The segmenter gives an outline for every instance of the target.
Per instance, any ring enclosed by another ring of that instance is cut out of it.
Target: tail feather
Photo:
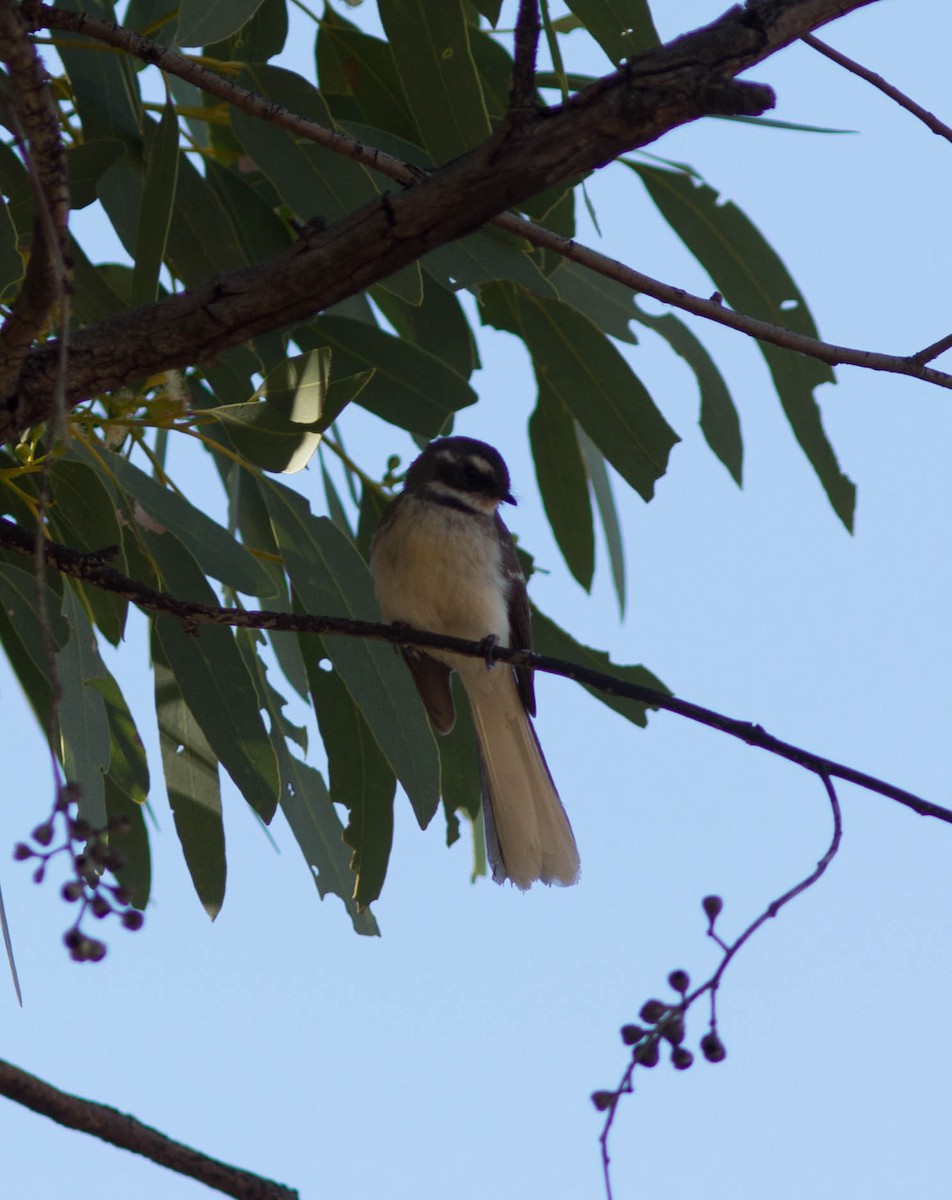
[[[494,880],[501,883],[507,878],[524,891],[535,881],[566,886],[576,883],[579,875],[579,856],[572,829],[553,782],[530,719],[523,706],[511,672],[501,667],[490,673],[482,666],[479,675],[467,672],[463,680],[469,695],[477,736],[484,795],[487,847]]]

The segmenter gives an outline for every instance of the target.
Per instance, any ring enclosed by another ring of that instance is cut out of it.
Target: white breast
[[[375,544],[371,561],[378,601],[385,621],[402,621],[416,628],[477,640],[493,634],[502,646],[509,643],[507,593],[508,583],[501,569],[501,547],[493,521],[413,496],[404,496],[398,505],[382,537]]]

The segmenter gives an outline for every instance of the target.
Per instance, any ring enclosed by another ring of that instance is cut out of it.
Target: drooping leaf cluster
[[[159,590],[202,602],[377,619],[367,561],[374,528],[399,479],[373,477],[348,439],[348,407],[355,406],[422,442],[451,428],[456,413],[476,402],[477,327],[501,329],[524,343],[539,387],[528,430],[543,505],[568,569],[582,587],[591,588],[600,527],[619,604],[624,609],[624,540],[613,491],[620,481],[648,502],[679,438],[635,370],[633,323],[665,340],[697,377],[702,435],[739,485],[742,471],[741,424],[726,382],[695,332],[678,316],[644,312],[626,287],[487,225],[304,322],[257,336],[208,361],[140,380],[134,387],[96,396],[71,412],[67,441],[38,428],[1,452],[3,514],[83,553],[114,547],[113,566]],[[281,808],[321,891],[341,896],[358,932],[376,930],[367,907],[379,894],[387,867],[398,782],[424,827],[443,804],[452,840],[459,810],[478,820],[480,787],[466,714],[450,738],[434,740],[405,669],[389,648],[352,639],[186,627],[169,615],[152,617],[150,641],[162,771],[176,829],[199,897],[212,917],[222,904],[227,876],[220,777],[223,769],[264,824]],[[70,240],[75,277],[69,319],[80,328],[288,250],[309,222],[332,224],[395,185],[381,174],[281,129],[100,41],[53,29],[47,53],[67,152],[72,208],[99,206],[125,250],[128,265],[101,261],[95,245]],[[108,0],[72,0],[61,7],[121,23],[286,109],[429,171],[481,144],[506,117],[513,64],[511,33],[498,28],[501,4],[492,0],[379,0],[375,13],[328,5],[314,20],[314,52],[287,54],[287,0],[132,0],[118,12]],[[141,908],[149,896],[149,856],[143,808],[155,784],[132,715],[97,649],[97,638],[120,646],[127,619],[127,600],[48,570],[40,581],[28,561],[5,552],[0,557],[0,640],[41,725],[52,730],[65,775],[82,789],[81,816],[97,828],[122,815],[130,826],[123,881]],[[776,254],[748,219],[685,169],[639,156],[619,168],[619,186],[641,185],[729,303],[749,314],[815,333],[806,303]],[[594,38],[612,65],[658,42],[646,0],[570,0],[568,15],[544,23],[551,69],[539,77],[539,103],[551,103],[587,81],[564,67],[577,41]],[[844,524],[852,520],[853,493],[823,433],[813,389],[832,375],[821,365],[766,346],[763,351],[791,426]],[[26,165],[10,137],[0,148],[0,300],[15,302],[33,230],[34,192]],[[573,237],[584,180],[575,178],[531,199],[521,211],[565,237]],[[642,667],[616,667],[537,612],[535,648],[660,686]],[[284,715],[289,689],[313,706],[327,762],[327,778],[310,761],[307,732]],[[176,477],[174,446],[186,436],[201,442],[210,478]],[[309,464],[323,482],[323,504],[279,479]],[[223,524],[208,516],[210,479],[221,485]],[[644,725],[644,708],[607,697],[625,717]]]

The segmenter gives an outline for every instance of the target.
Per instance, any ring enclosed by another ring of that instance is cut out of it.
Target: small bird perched
[[[422,630],[516,648],[531,649],[530,615],[525,581],[512,538],[497,510],[501,502],[514,504],[507,467],[497,450],[482,441],[456,435],[432,441],[408,469],[404,489],[383,516],[374,541],[370,565],[383,618]],[[536,880],[559,885],[573,885],[579,876],[579,856],[572,830],[548,769],[530,718],[536,711],[532,671],[503,664],[491,669],[481,660],[432,649],[409,647],[402,651],[434,727],[445,735],[456,722],[450,675],[456,670],[468,694],[478,741],[488,853],[496,883],[509,879],[523,891]]]

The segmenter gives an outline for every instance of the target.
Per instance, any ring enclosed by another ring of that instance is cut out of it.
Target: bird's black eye
[[[471,483],[478,483],[482,481],[483,476],[479,469],[471,463],[464,464],[464,474],[467,480]]]

